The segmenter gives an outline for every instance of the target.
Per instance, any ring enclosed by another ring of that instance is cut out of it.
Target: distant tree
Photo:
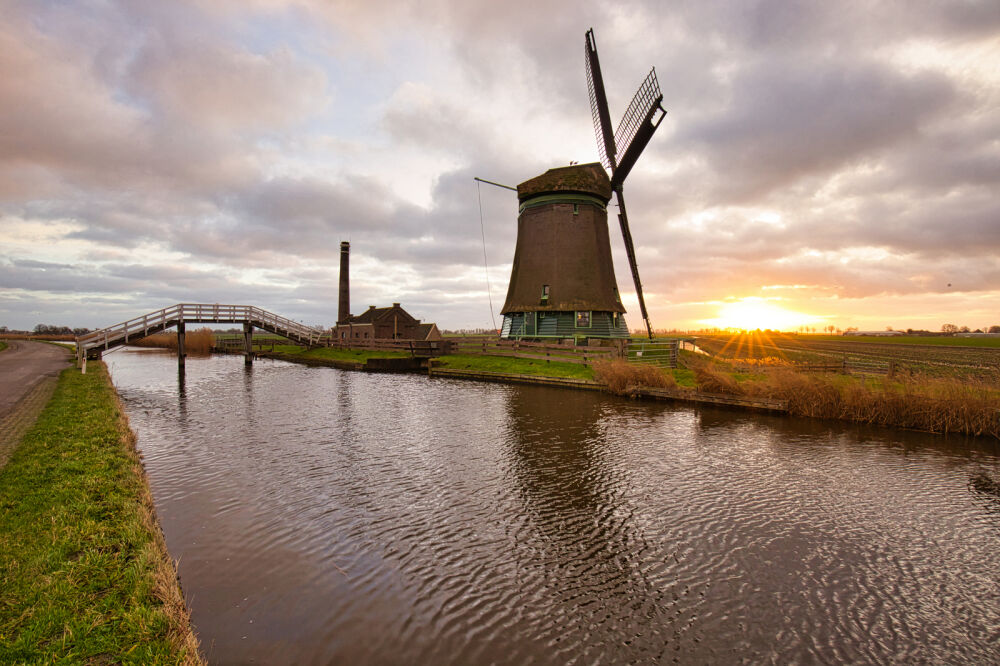
[[[959,327],[953,324],[944,324],[941,328],[941,332],[948,334],[953,334],[959,331]]]
[[[962,326],[959,330],[959,332],[966,333],[970,332],[970,328],[967,326]]]
[[[993,325],[988,328],[988,333],[995,334],[1000,334],[1000,325]]]
[[[885,330],[888,332],[892,332],[893,331],[893,327],[891,326],[886,326]]]

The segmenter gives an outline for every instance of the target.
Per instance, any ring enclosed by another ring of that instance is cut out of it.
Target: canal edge
[[[103,379],[109,388],[120,419],[119,424],[120,442],[132,462],[132,469],[140,481],[140,493],[138,499],[142,519],[151,536],[158,563],[152,583],[156,595],[164,605],[179,651],[179,664],[204,666],[208,663],[202,652],[200,643],[192,627],[190,610],[187,605],[177,567],[178,562],[171,558],[156,509],[149,480],[142,454],[138,448],[138,435],[132,428],[124,405],[104,361],[97,361],[102,367]]]
[[[605,384],[591,380],[490,372],[450,368],[418,367],[397,368],[377,366],[354,361],[343,361],[331,359],[299,358],[293,354],[265,353],[260,357],[282,360],[312,367],[333,367],[341,370],[390,373],[407,372],[417,374],[426,374],[430,377],[447,378],[486,382],[548,386],[582,390],[609,392]],[[644,386],[638,388],[629,396],[638,399],[678,402],[774,413],[789,413],[788,401],[764,398],[754,398],[680,390],[662,389]],[[399,359],[410,361],[415,359]]]

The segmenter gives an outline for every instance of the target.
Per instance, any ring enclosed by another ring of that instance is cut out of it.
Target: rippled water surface
[[[171,556],[176,559],[197,632],[212,662],[433,664],[692,663],[862,661],[997,663],[1000,655],[1000,455],[989,445],[906,433],[624,400],[602,395],[540,387],[495,385],[406,375],[364,374],[261,360],[247,370],[239,357],[190,358],[181,378],[174,357],[154,352],[125,351],[106,358],[140,441]]]

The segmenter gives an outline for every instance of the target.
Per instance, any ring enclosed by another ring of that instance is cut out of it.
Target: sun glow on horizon
[[[820,321],[820,317],[786,309],[771,303],[766,299],[758,297],[746,297],[737,301],[725,303],[719,308],[717,317],[700,321],[701,325],[722,329],[756,330],[756,329],[791,330],[807,324],[814,324]]]

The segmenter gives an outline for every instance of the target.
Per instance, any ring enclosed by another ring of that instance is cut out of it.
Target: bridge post
[[[185,349],[185,324],[183,320],[180,320],[177,325],[177,337],[178,361],[179,367],[183,367],[185,364],[185,358],[186,354]]]
[[[248,321],[243,323],[244,331],[245,357],[245,365],[252,365],[253,350],[252,349],[252,339],[253,325]]]

